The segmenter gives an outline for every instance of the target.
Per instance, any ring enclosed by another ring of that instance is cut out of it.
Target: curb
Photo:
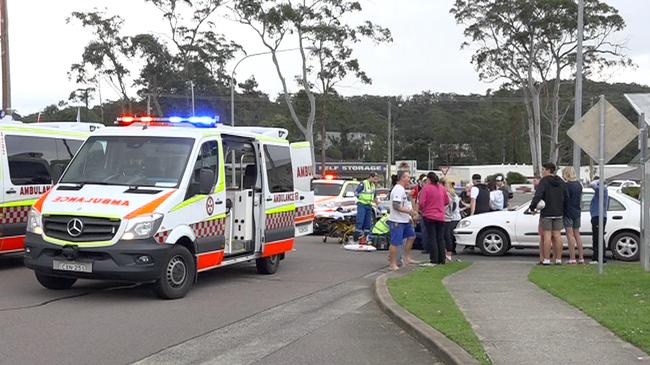
[[[439,358],[444,364],[461,365],[478,365],[480,363],[456,343],[452,341],[429,325],[404,309],[394,301],[387,288],[387,279],[391,276],[397,276],[390,273],[384,273],[375,279],[375,288],[374,292],[376,301],[381,309],[398,325],[422,344]]]

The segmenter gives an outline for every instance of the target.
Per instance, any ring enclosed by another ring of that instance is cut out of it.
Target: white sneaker
[[[419,264],[419,266],[424,267],[433,267],[437,266],[437,264],[429,262],[425,262],[427,263],[423,263]]]

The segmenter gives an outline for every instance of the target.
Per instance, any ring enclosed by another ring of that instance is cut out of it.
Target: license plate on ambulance
[[[56,270],[64,271],[79,272],[92,273],[92,262],[68,261],[53,260],[53,269]]]
[[[297,230],[299,234],[305,234],[309,232],[309,228],[310,228],[308,225],[304,224],[305,225],[301,225],[297,226]]]

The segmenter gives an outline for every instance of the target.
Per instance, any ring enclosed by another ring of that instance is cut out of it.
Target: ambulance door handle
[[[12,188],[8,190],[7,189],[6,194],[15,194],[16,192],[16,190]]]
[[[219,200],[215,200],[214,203],[215,205],[219,205],[223,204],[223,201]]]
[[[299,198],[300,200],[304,200],[305,198],[306,197],[301,195]]]
[[[270,202],[271,201],[274,199],[270,198],[266,198],[266,201]]]

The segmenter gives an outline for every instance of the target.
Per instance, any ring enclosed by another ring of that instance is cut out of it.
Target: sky
[[[481,82],[471,62],[471,50],[461,50],[460,45],[464,40],[462,27],[456,24],[449,12],[454,0],[361,0],[365,10],[358,20],[368,19],[391,30],[394,43],[378,45],[370,43],[360,44],[354,49],[362,67],[374,81],[369,86],[352,79],[346,79],[338,85],[338,91],[344,95],[372,94],[377,95],[410,95],[426,91],[465,93],[483,93],[488,89],[498,88],[499,84]],[[40,0],[7,0],[9,9],[9,26],[13,108],[23,115],[39,111],[46,106],[65,100],[76,87],[68,78],[67,73],[71,64],[80,61],[82,50],[92,37],[77,24],[67,24],[66,19],[72,11],[86,11],[98,8],[124,17],[124,34],[153,33],[163,36],[167,29],[158,10],[142,0],[68,0],[62,1]],[[630,0],[608,0],[609,4],[617,8],[627,23],[625,31],[615,35],[615,39],[625,42],[628,54],[637,65],[637,69],[621,69],[609,70],[598,78],[610,82],[634,82],[650,86],[650,30],[647,26],[650,1]],[[280,92],[281,86],[269,55],[246,58],[237,69],[238,80],[243,80],[254,74],[261,90],[273,96]],[[265,51],[256,35],[249,29],[231,20],[219,17],[217,21],[218,31],[242,45],[248,54]],[[280,62],[288,80],[300,73],[298,54],[287,52],[280,56]],[[102,88],[103,99],[116,99],[117,95],[105,82]],[[229,71],[244,54],[240,54],[226,67]],[[285,48],[292,48],[297,45],[288,43]]]

